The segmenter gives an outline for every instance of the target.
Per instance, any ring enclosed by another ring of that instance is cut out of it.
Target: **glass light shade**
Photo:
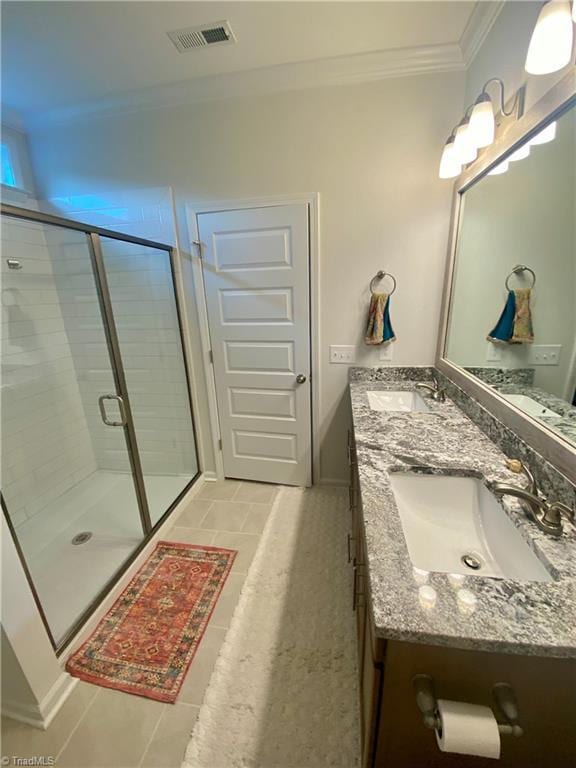
[[[477,148],[483,148],[492,144],[495,136],[495,119],[491,100],[487,94],[482,94],[477,100],[470,115],[469,128],[473,142]]]
[[[527,142],[509,156],[508,161],[515,162],[527,158],[530,154],[530,144],[531,143]]]
[[[552,122],[530,140],[530,145],[535,146],[547,143],[555,139],[556,135],[556,122]]]
[[[525,67],[528,74],[541,75],[550,73],[560,70],[570,63],[572,53],[573,35],[573,24],[570,6],[570,2],[563,0],[551,0],[542,7],[530,41]]]
[[[452,135],[445,144],[441,159],[439,173],[439,178],[444,179],[454,178],[460,174],[461,169],[461,165],[456,156],[454,146],[454,136]]]
[[[509,163],[507,159],[496,166],[490,171],[489,170],[488,175],[499,175],[503,174],[507,172],[509,168]]]
[[[467,119],[459,124],[455,131],[454,150],[455,156],[462,165],[469,163],[476,159],[477,155],[477,149],[473,141],[469,126],[469,122]]]

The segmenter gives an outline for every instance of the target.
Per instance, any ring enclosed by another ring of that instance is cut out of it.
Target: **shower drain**
[[[477,570],[481,569],[482,565],[482,561],[477,557],[473,554],[467,553],[461,557],[461,562],[467,567],[473,570]]]
[[[74,545],[80,545],[85,543],[90,540],[93,534],[89,531],[85,531],[79,533],[72,538],[71,543]]]

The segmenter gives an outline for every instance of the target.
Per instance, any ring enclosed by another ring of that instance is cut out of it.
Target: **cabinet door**
[[[383,690],[375,768],[451,768],[489,768],[497,764],[503,768],[571,768],[575,765],[576,745],[573,714],[576,710],[576,664],[575,660],[488,653],[394,642],[387,644],[385,682]],[[512,685],[518,704],[520,721],[525,733],[519,739],[508,735],[501,736],[501,755],[499,761],[484,758],[439,752],[434,732],[425,728],[415,702],[412,679],[418,672],[433,676],[437,697],[472,702],[493,707],[492,688],[495,682],[505,681]]]
[[[361,703],[362,717],[361,721],[362,731],[362,768],[369,768],[373,764],[374,741],[374,733],[377,725],[379,692],[382,674],[380,666],[374,661],[373,644],[373,627],[370,609],[366,607],[366,614],[364,638],[363,663],[361,669]]]

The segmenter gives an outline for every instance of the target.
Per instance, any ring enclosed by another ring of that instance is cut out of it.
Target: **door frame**
[[[299,204],[307,205],[309,222],[309,320],[310,354],[311,406],[310,421],[312,453],[311,465],[307,470],[307,486],[320,479],[320,448],[319,441],[321,376],[320,355],[320,196],[318,192],[267,197],[228,199],[217,201],[187,203],[185,207],[193,274],[194,293],[197,306],[204,373],[207,390],[214,457],[217,479],[224,479],[223,457],[219,445],[221,433],[213,365],[210,358],[210,346],[209,324],[202,263],[199,252],[198,216],[202,214]]]

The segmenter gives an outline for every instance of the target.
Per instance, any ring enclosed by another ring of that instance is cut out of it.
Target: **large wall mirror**
[[[524,414],[528,423],[576,449],[576,104],[573,95],[538,123],[532,116],[526,136],[507,143],[481,173],[470,176],[457,192],[457,219],[452,252],[449,299],[445,311],[444,339],[441,354],[448,375],[456,369],[482,385],[482,389],[498,396],[500,415],[507,404],[518,425],[518,413]]]

